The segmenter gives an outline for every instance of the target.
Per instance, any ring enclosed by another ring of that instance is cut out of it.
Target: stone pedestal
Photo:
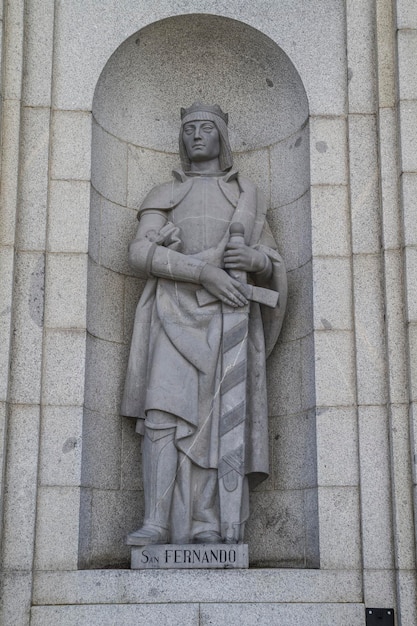
[[[249,566],[248,544],[220,544],[197,544],[181,545],[175,544],[136,546],[131,548],[131,569],[243,569]]]

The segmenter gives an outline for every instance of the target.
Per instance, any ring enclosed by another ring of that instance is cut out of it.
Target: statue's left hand
[[[265,268],[266,260],[265,254],[255,249],[250,247],[243,243],[229,242],[226,247],[224,255],[224,265],[226,270],[239,270],[256,273],[261,271]]]

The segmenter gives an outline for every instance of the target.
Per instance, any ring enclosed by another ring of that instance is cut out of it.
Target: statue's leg
[[[218,489],[217,470],[201,468],[193,465],[193,492],[199,495],[194,500],[192,504],[192,526],[193,542],[200,543],[217,543],[221,542],[220,529],[220,519]]]
[[[192,461],[183,452],[179,452],[177,476],[173,497],[171,523],[171,542],[178,544],[188,544],[192,542],[191,535],[191,520],[192,498],[192,490],[191,477]]]
[[[152,417],[146,422],[142,456],[144,484],[145,512],[143,526],[127,536],[127,545],[144,545],[154,543],[166,543],[169,539],[169,531],[172,496],[176,477],[178,454],[174,441],[175,427],[171,426],[175,418],[162,412],[152,411]]]
[[[220,532],[217,475],[217,470],[200,468],[195,464],[181,451],[179,457],[177,475],[173,498],[171,522],[171,539],[173,543],[183,544],[194,543],[217,543],[221,541]]]

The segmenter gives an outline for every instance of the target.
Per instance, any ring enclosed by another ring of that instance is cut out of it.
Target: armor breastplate
[[[173,223],[181,229],[181,240],[183,244],[182,253],[187,254],[195,254],[204,250],[217,246],[228,228],[235,209],[222,192],[219,186],[217,177],[199,176],[194,178],[192,188],[182,201],[172,210],[170,218]]]

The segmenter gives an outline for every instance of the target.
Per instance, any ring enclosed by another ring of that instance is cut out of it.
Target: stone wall
[[[2,621],[6,624],[138,623],[231,624],[364,624],[364,606],[395,607],[398,625],[412,626],[417,620],[415,566],[417,306],[416,302],[417,244],[414,209],[417,186],[417,11],[413,0],[296,0],[240,2],[185,1],[3,0],[2,17],[0,244],[0,442],[2,510]],[[241,572],[133,572],[124,568],[128,557],[121,540],[141,513],[140,453],[131,422],[117,415],[134,307],[142,285],[126,265],[126,246],[136,228],[135,211],[147,189],[168,177],[175,160],[178,108],[199,98],[218,101],[232,115],[231,137],[238,167],[263,188],[270,202],[270,221],[289,269],[290,301],[282,337],[268,364],[271,423],[272,476],[252,497],[254,514],[248,528],[252,565],[264,566]]]

